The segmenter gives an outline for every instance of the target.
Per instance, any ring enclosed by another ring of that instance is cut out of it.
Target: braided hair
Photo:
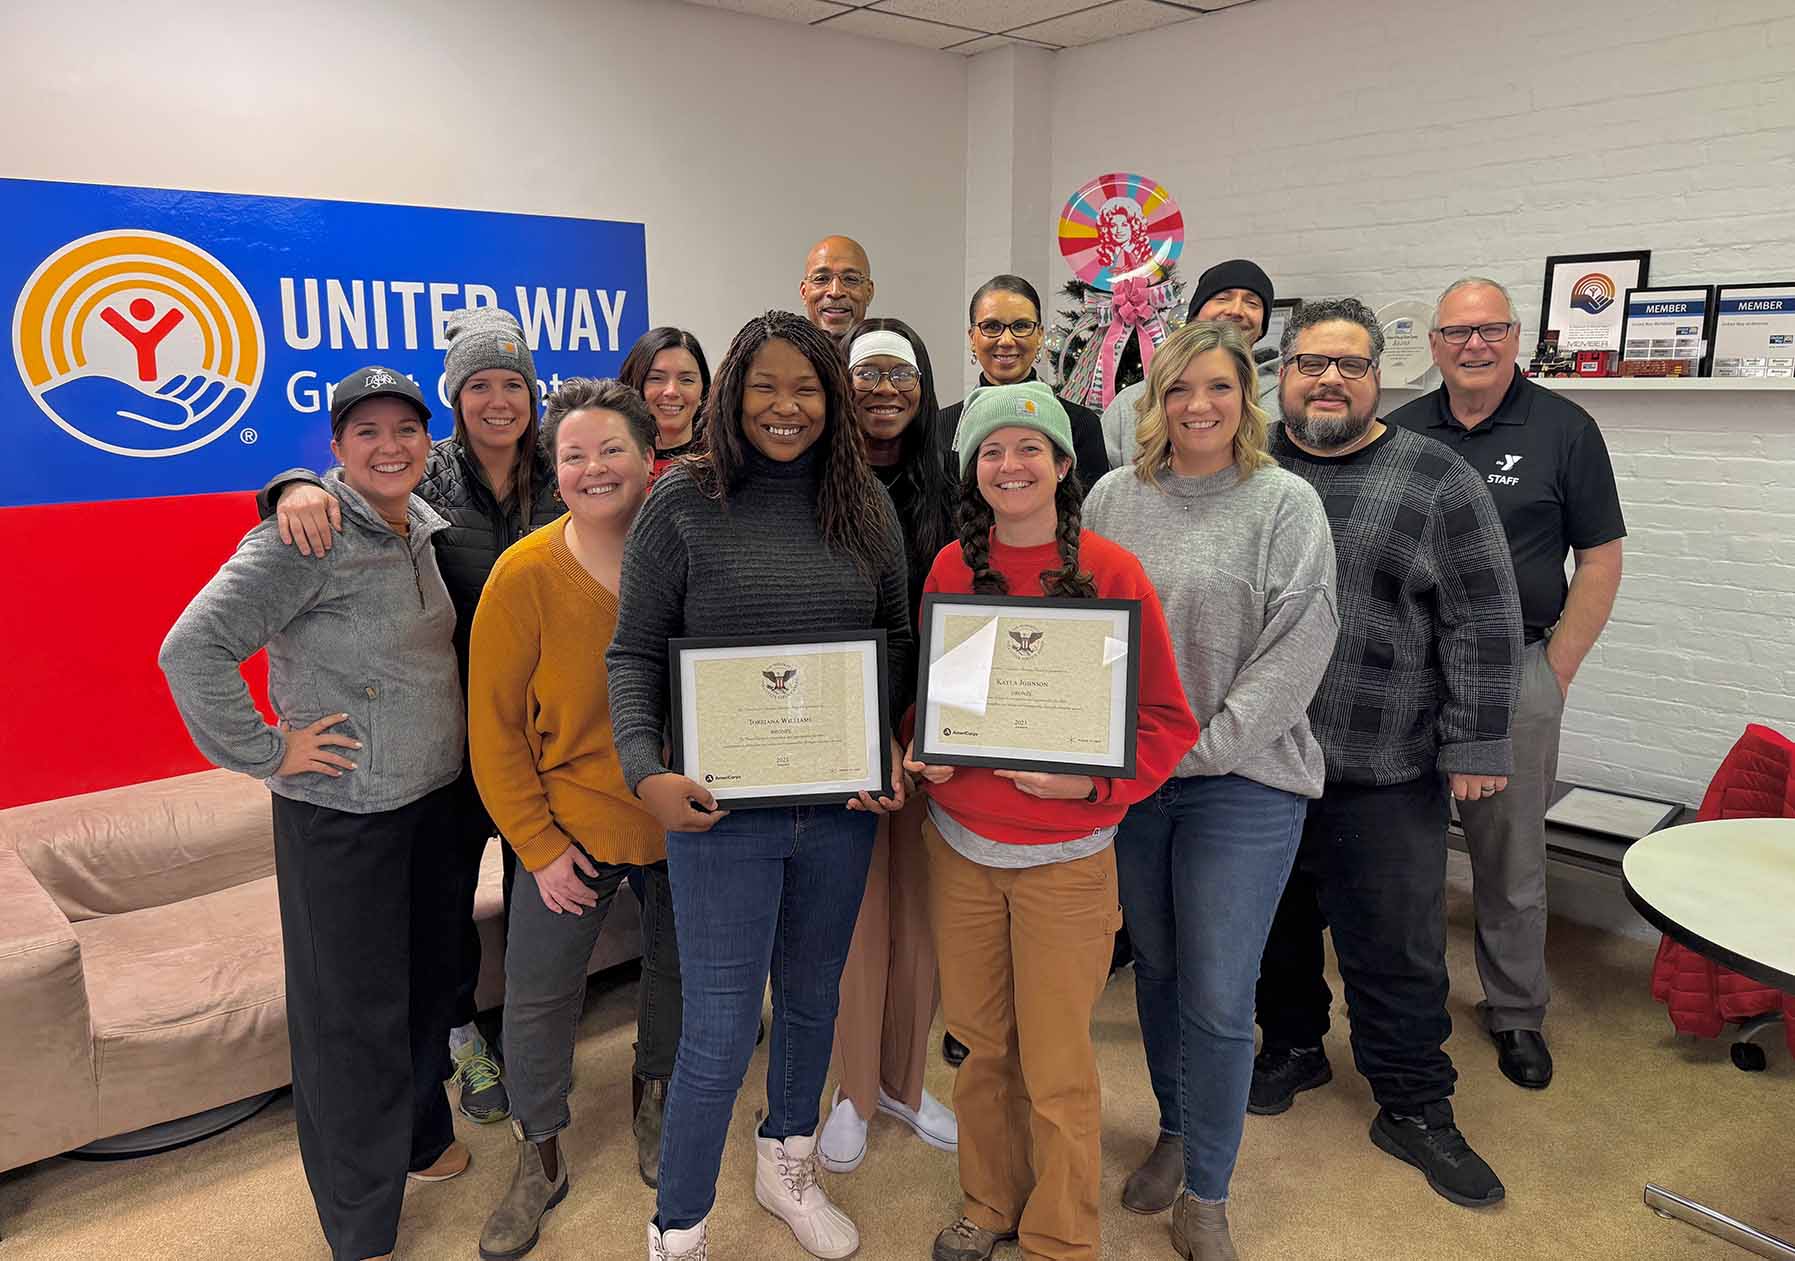
[[[816,506],[818,532],[829,551],[854,563],[865,575],[874,576],[895,558],[888,544],[897,527],[890,501],[867,462],[863,437],[855,420],[846,368],[839,347],[829,335],[794,313],[774,310],[750,320],[736,335],[720,365],[713,386],[701,406],[699,419],[710,438],[701,450],[683,458],[705,495],[726,501],[746,477],[748,443],[740,421],[749,368],[757,352],[771,340],[784,340],[805,357],[823,387],[826,405],[823,429],[815,443],[820,449],[820,478]]]
[[[1058,482],[1055,494],[1056,518],[1055,542],[1062,562],[1060,569],[1043,571],[1040,576],[1044,596],[1070,598],[1096,598],[1097,590],[1093,576],[1079,569],[1079,547],[1083,493],[1075,470],[1071,470]],[[963,559],[973,574],[973,594],[1008,595],[1007,580],[990,563],[990,540],[995,521],[994,513],[978,486],[976,462],[966,470],[960,484],[960,545]]]

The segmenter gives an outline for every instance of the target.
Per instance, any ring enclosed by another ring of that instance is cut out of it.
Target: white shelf
[[[1597,391],[1668,391],[1676,392],[1731,391],[1795,392],[1795,378],[1538,378],[1528,378],[1543,387],[1562,392]],[[1387,386],[1384,390],[1427,390],[1435,386]]]

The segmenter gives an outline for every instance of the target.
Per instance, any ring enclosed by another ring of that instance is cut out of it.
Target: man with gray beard
[[[1299,850],[1264,952],[1256,1004],[1264,1042],[1255,1062],[1248,1110],[1267,1116],[1287,1110],[1298,1092],[1325,1084],[1333,1074],[1322,1045],[1332,996],[1323,975],[1323,929],[1331,930],[1347,1001],[1353,1057],[1380,1107],[1369,1134],[1376,1146],[1422,1171],[1433,1190],[1457,1205],[1484,1206],[1502,1200],[1505,1188],[1456,1127],[1450,1100],[1456,1073],[1443,1047],[1450,1033],[1444,906],[1446,796],[1481,800],[1503,790],[1513,761],[1509,735],[1522,647],[1519,599],[1505,536],[1489,492],[1470,465],[1439,442],[1377,420],[1382,331],[1372,311],[1350,297],[1300,305],[1283,332],[1279,398],[1284,422],[1272,432],[1271,453],[1321,495],[1336,548],[1339,637],[1308,715],[1326,762],[1324,794],[1309,809]]]

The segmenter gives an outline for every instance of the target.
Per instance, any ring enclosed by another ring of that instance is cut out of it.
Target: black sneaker
[[[1297,1050],[1279,1047],[1266,1047],[1255,1056],[1247,1111],[1259,1115],[1278,1115],[1290,1109],[1296,1093],[1324,1085],[1332,1080],[1331,1065],[1322,1049]]]
[[[942,1048],[943,1059],[952,1067],[958,1068],[966,1058],[970,1049],[950,1032],[946,1032],[943,1037]]]
[[[1370,1140],[1382,1150],[1422,1171],[1431,1188],[1450,1202],[1467,1207],[1483,1207],[1502,1201],[1506,1190],[1487,1163],[1472,1150],[1454,1122],[1450,1102],[1442,1101],[1425,1105],[1420,1117],[1398,1116],[1385,1108],[1379,1111],[1370,1128]]]

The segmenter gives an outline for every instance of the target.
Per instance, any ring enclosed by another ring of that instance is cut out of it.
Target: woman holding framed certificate
[[[618,626],[606,656],[614,740],[626,782],[665,829],[682,968],[685,1019],[664,1118],[656,1216],[648,1228],[651,1256],[662,1260],[703,1255],[728,1122],[750,1058],[769,971],[774,985],[767,1114],[757,1133],[756,1198],[816,1257],[845,1257],[859,1247],[858,1231],[817,1183],[816,1132],[838,1006],[838,985],[866,882],[878,814],[901,807],[905,793],[885,719],[901,703],[912,643],[903,543],[894,511],[867,464],[840,349],[797,314],[774,311],[748,322],[725,355],[701,420],[708,437],[698,461],[679,463],[658,479],[630,534],[623,558]]]
[[[928,1042],[939,991],[935,948],[927,902],[927,857],[920,838],[926,803],[918,794],[899,813],[880,820],[864,898],[842,979],[833,1058],[839,1081],[818,1144],[822,1166],[836,1174],[857,1170],[867,1152],[869,1121],[877,1110],[895,1117],[929,1145],[950,1152],[957,1148],[955,1115],[923,1087]],[[914,602],[934,556],[954,538],[958,486],[937,451],[939,413],[931,364],[924,343],[911,327],[898,319],[863,319],[842,338],[857,419],[873,471],[891,496],[906,543],[910,593]],[[914,672],[902,688],[906,697],[914,692]]]
[[[1267,417],[1256,399],[1256,372],[1249,343],[1232,327],[1204,322],[1186,325],[1159,349],[1147,375],[1134,465],[1104,477],[1085,500],[1086,521],[1138,555],[1164,604],[1185,695],[1203,723],[1202,735],[1157,794],[1131,807],[1115,840],[1122,903],[1135,950],[1137,1003],[1151,1081],[1160,1109],[1160,1134],[1152,1153],[1124,1184],[1121,1202],[1134,1213],[1156,1213],[1173,1206],[1173,1245],[1197,1261],[1232,1261],[1225,1205],[1243,1128],[1254,1052],[1254,989],[1260,956],[1300,841],[1307,803],[1323,789],[1322,753],[1305,717],[1337,635],[1333,545],[1323,506],[1307,482],[1279,468],[1266,452]]]
[[[927,782],[931,898],[946,1019],[970,1049],[955,1085],[963,1211],[935,1240],[934,1261],[984,1261],[999,1241],[1018,1238],[1025,1254],[1092,1261],[1100,1255],[1100,1082],[1088,1027],[1107,978],[1120,914],[1112,840],[1127,807],[1156,791],[1200,735],[1183,693],[1159,601],[1137,559],[1115,544],[1082,528],[1072,471],[1075,447],[1066,411],[1045,384],[1028,382],[973,391],[960,423],[961,535],[935,561],[924,592],[1046,598],[1036,629],[1009,628],[1002,645],[983,652],[981,664],[955,667],[978,655],[978,631],[930,661],[919,715],[940,705],[937,687],[956,689],[960,705],[984,714],[986,696],[965,695],[968,678],[991,676],[994,662],[1051,658],[1061,629],[1076,643],[1089,625],[1099,626],[1092,674],[1125,663],[1134,681],[1134,777],[922,763],[909,756],[905,766]],[[1101,633],[1109,620],[1073,620],[1064,607],[1083,601],[1139,604],[1138,660],[1126,662],[1127,642]],[[1068,687],[1063,680],[1045,685],[1041,713],[1058,712],[1068,692],[1091,691],[1099,722],[1110,718],[1111,690]]]

